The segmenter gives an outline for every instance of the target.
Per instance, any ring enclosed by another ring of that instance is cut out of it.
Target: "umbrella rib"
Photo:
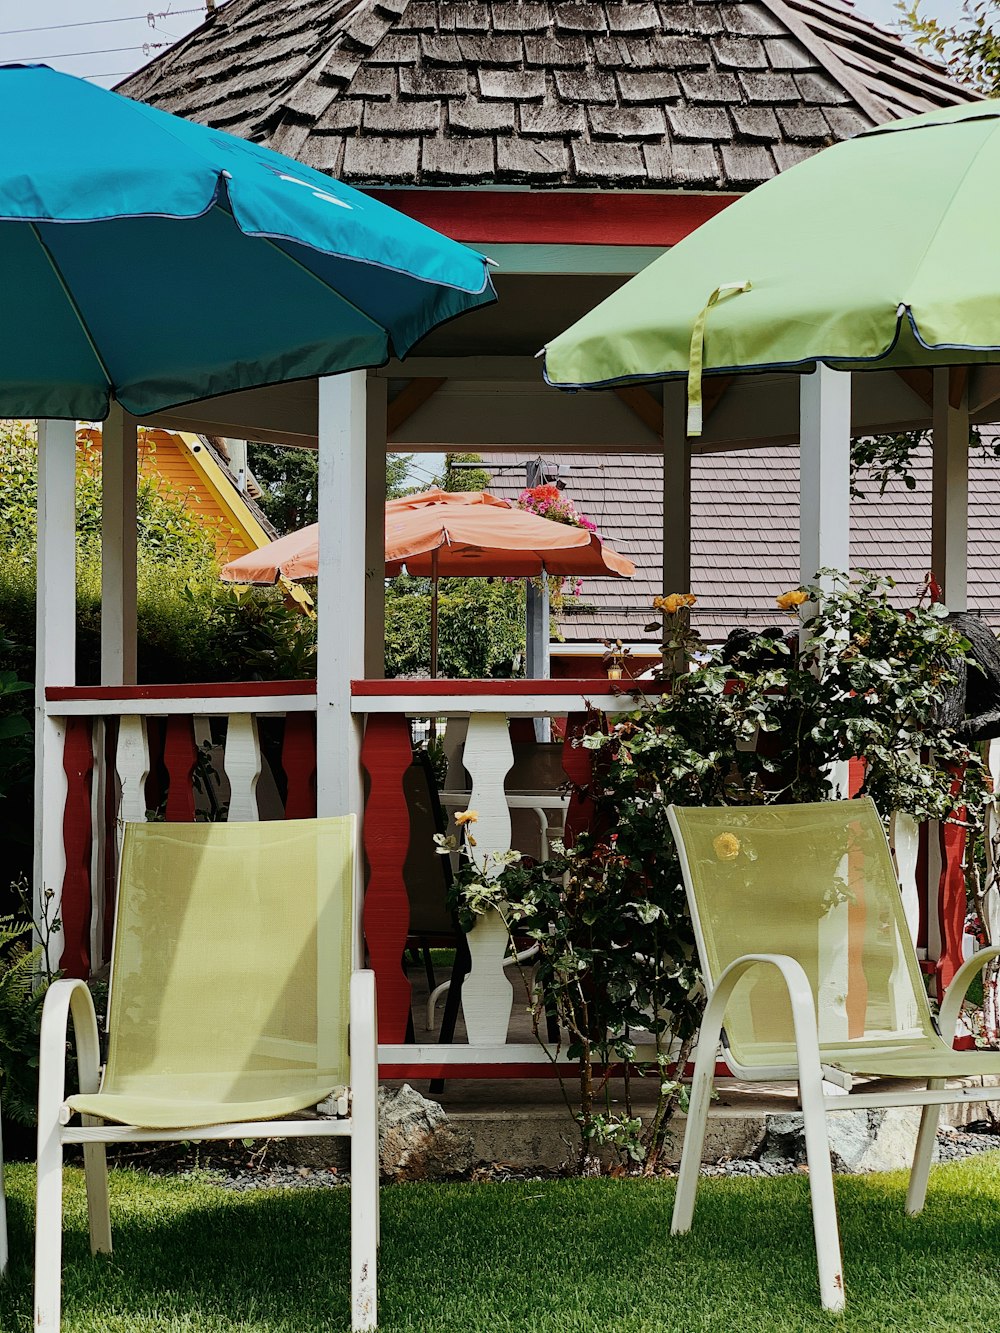
[[[333,286],[265,234],[259,232],[253,233],[254,237],[279,253],[326,290],[332,293],[340,300],[386,338],[387,350],[391,342],[389,331],[363,310],[352,302]],[[233,216],[233,221],[240,225]],[[353,261],[363,263],[367,261]],[[370,267],[379,267],[377,264]]]
[[[80,308],[59,266],[40,233],[37,223],[31,221],[29,226],[59,283],[64,294],[87,340],[93,354],[106,380],[109,391],[114,392],[114,381]]]

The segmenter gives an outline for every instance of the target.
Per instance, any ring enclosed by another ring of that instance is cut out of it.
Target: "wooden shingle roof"
[[[533,188],[645,188],[743,191],[799,160],[872,124],[976,96],[840,0],[645,0],[560,3],[554,0],[228,0],[197,30],[119,86],[121,93],[264,143],[353,184],[429,186],[500,184]]]
[[[758,629],[782,621],[773,597],[799,584],[799,460],[797,447],[772,447],[698,455],[692,458],[691,588],[699,598],[692,621],[707,638],[722,638],[738,624]],[[559,629],[568,642],[594,642],[605,638],[644,639],[653,597],[661,592],[662,510],[662,460],[652,455],[580,455],[559,455],[556,461],[573,469],[566,474],[567,492],[581,512],[595,521],[602,536],[637,564],[634,580],[584,579],[579,604],[558,613]],[[913,459],[914,491],[895,479],[879,497],[877,484],[861,482],[864,498],[851,502],[851,564],[895,578],[901,606],[918,599],[931,561],[931,463],[929,446],[920,446]],[[1000,626],[1000,580],[996,536],[1000,519],[1000,464],[979,449],[970,449],[968,604],[995,627]],[[492,492],[514,500],[523,483],[518,473],[497,471],[489,488]],[[486,455],[486,464],[511,463],[511,455]]]

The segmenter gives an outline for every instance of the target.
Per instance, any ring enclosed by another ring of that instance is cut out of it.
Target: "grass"
[[[838,1178],[848,1297],[848,1312],[839,1319],[823,1314],[818,1305],[805,1178],[707,1180],[702,1187],[694,1232],[684,1239],[668,1236],[673,1182],[610,1180],[393,1186],[383,1190],[380,1329],[385,1333],[789,1333],[836,1329],[845,1333],[994,1333],[1000,1301],[1000,1153],[934,1169],[927,1209],[916,1220],[903,1217],[903,1175]],[[67,1171],[64,1333],[340,1333],[347,1330],[348,1190],[226,1192],[210,1183],[113,1171],[112,1202],[117,1249],[111,1260],[88,1255],[82,1174]],[[0,1286],[0,1329],[7,1333],[30,1330],[31,1167],[16,1165],[8,1169],[13,1256],[9,1280]]]

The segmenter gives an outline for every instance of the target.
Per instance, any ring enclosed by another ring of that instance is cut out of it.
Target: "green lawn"
[[[603,1180],[511,1184],[394,1186],[383,1190],[381,1330],[432,1333],[778,1333],[836,1328],[864,1333],[995,1333],[1000,1315],[1000,1153],[934,1170],[928,1207],[921,1219],[904,1219],[902,1175],[837,1179],[845,1253],[848,1312],[837,1320],[818,1309],[805,1177],[704,1182],[693,1234],[687,1238],[668,1237],[673,1183]],[[117,1249],[112,1260],[91,1259],[87,1250],[82,1176],[68,1171],[64,1333],[308,1333],[347,1330],[347,1190],[230,1193],[211,1185],[116,1170],[111,1185]],[[9,1168],[13,1258],[10,1280],[0,1286],[0,1330],[28,1333],[31,1167]]]

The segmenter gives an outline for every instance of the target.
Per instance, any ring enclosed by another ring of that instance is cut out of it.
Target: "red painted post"
[[[60,968],[68,978],[87,978],[90,969],[91,875],[92,823],[91,812],[91,790],[93,766],[92,729],[90,718],[70,717],[66,722],[63,764],[68,784],[63,819],[63,835],[66,861],[59,912],[62,921],[63,945]]]
[[[411,986],[402,965],[409,924],[409,904],[403,874],[410,836],[409,816],[403,788],[404,776],[413,759],[408,721],[402,714],[372,714],[368,718],[361,750],[361,763],[370,780],[363,825],[363,839],[369,870],[364,906],[364,932],[371,968],[375,971],[380,1041],[396,1045],[406,1040],[411,1004]]]

